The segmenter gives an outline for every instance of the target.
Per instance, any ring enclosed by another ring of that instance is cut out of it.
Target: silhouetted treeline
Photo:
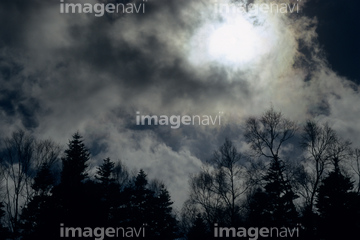
[[[0,176],[1,181],[0,196],[0,239],[62,239],[59,234],[67,227],[90,228],[127,227],[143,231],[145,237],[131,230],[127,232],[126,238],[139,236],[144,239],[213,239],[216,232],[222,227],[235,227],[254,228],[270,227],[299,229],[299,239],[355,239],[360,236],[358,232],[360,228],[360,150],[353,148],[350,142],[339,137],[328,124],[320,124],[310,120],[301,126],[283,116],[271,108],[261,116],[248,118],[244,126],[244,140],[239,151],[234,141],[227,139],[203,165],[200,172],[191,176],[189,180],[190,188],[189,196],[180,213],[173,212],[171,197],[164,184],[158,180],[149,180],[143,169],[134,174],[120,161],[113,161],[109,158],[104,159],[101,165],[93,169],[89,168],[90,153],[79,133],[74,134],[63,154],[60,147],[51,140],[39,140],[24,131],[17,131],[1,141]]]
[[[0,214],[2,226],[0,229],[1,239],[22,239],[26,240],[41,239],[60,239],[60,226],[80,228],[115,227],[131,228],[138,232],[126,231],[126,237],[136,236],[141,231],[141,236],[145,236],[145,239],[174,239],[178,232],[176,220],[171,207],[172,203],[169,193],[163,184],[158,181],[149,182],[146,173],[141,169],[137,175],[132,176],[124,165],[120,161],[116,164],[108,158],[103,160],[103,164],[97,167],[95,178],[90,178],[88,174],[90,154],[83,142],[82,138],[78,133],[74,134],[68,145],[61,160],[61,171],[57,171],[57,158],[59,154],[58,148],[54,143],[47,141],[49,147],[40,154],[36,154],[43,142],[38,142],[21,130],[13,134],[11,138],[4,140],[10,144],[5,145],[2,157],[2,184],[4,189]],[[40,160],[38,156],[44,156]]]
[[[251,117],[246,120],[244,127],[244,140],[241,147],[245,150],[239,151],[233,142],[227,139],[219,149],[215,151],[213,157],[203,164],[202,171],[190,177],[190,196],[183,206],[179,226],[186,239],[214,239],[215,231],[219,232],[219,226],[223,227],[232,234],[229,227],[259,228],[266,227],[299,229],[299,236],[281,235],[279,239],[317,239],[356,239],[360,237],[360,187],[359,183],[360,169],[360,150],[352,148],[350,142],[339,137],[333,129],[327,124],[322,124],[309,120],[302,126],[284,117],[272,108],[259,117]]]

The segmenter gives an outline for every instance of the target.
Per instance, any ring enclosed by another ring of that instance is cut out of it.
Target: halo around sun
[[[275,34],[272,33],[272,29],[262,24],[255,25],[245,13],[243,14],[238,13],[221,16],[222,21],[216,20],[207,21],[198,31],[193,37],[191,44],[190,62],[197,64],[202,64],[210,61],[213,62],[217,62],[224,65],[229,65],[241,67],[246,67],[259,60],[261,57],[270,52],[275,42]]]

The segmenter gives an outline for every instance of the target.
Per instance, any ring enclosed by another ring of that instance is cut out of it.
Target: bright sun
[[[259,38],[255,32],[253,26],[249,22],[244,19],[239,18],[236,22],[232,23],[227,23],[215,30],[210,37],[209,46],[209,53],[214,57],[220,58],[232,62],[247,62],[252,60],[257,54],[257,47],[256,47],[259,43]]]
[[[214,32],[210,35],[209,44],[208,46],[210,55],[216,58],[231,62],[244,63],[250,62],[260,55],[266,53],[266,46],[264,46],[264,39],[255,28],[252,24],[242,17],[238,17],[230,22],[225,23],[221,26],[214,30]]]
[[[223,21],[215,23],[213,22],[209,23],[202,28],[194,38],[192,44],[192,53],[190,57],[194,63],[203,63],[209,61],[215,61],[225,65],[230,65],[244,67],[249,66],[260,59],[267,53],[269,53],[274,45],[274,35],[270,29],[262,25],[254,26],[247,16],[239,14],[235,16],[223,16]]]

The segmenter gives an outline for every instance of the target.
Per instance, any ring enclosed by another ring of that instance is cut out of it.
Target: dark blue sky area
[[[311,17],[316,16],[319,23],[317,30],[319,42],[325,52],[328,61],[332,69],[340,75],[344,76],[360,85],[360,30],[360,1],[354,0],[338,1],[340,0],[309,0],[304,11],[305,14]]]

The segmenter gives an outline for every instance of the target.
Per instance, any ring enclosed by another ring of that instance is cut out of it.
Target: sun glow
[[[225,65],[229,65],[243,68],[246,67],[251,67],[251,64],[255,63],[272,50],[274,45],[276,44],[276,38],[270,26],[265,21],[265,16],[261,16],[262,20],[258,15],[255,19],[245,14],[231,14],[223,15],[221,21],[217,20],[213,20],[204,25],[192,39],[190,59],[194,64],[203,64],[210,61]],[[256,19],[258,24],[253,24]]]
[[[234,22],[230,23],[226,23],[214,30],[214,31],[210,36],[208,45],[209,53],[211,56],[222,60],[232,62],[245,63],[251,61],[265,51],[261,45],[262,41],[261,37],[257,33],[253,25],[243,18],[238,17]]]

